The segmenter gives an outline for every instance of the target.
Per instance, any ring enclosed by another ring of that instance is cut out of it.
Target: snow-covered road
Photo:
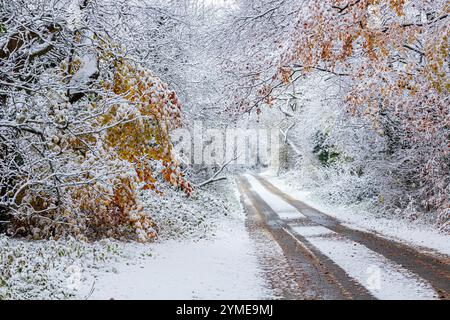
[[[447,257],[436,257],[419,252],[409,246],[386,239],[365,231],[355,230],[341,224],[339,220],[325,214],[286,194],[262,177],[247,175],[241,181],[241,192],[247,197],[247,207],[251,207],[261,215],[266,222],[267,228],[274,234],[284,233],[290,236],[279,242],[282,247],[298,245],[310,253],[302,259],[309,259],[310,264],[318,263],[322,270],[323,275],[336,284],[328,289],[335,292],[324,292],[325,282],[316,281],[317,291],[321,293],[323,299],[329,296],[336,298],[419,299],[427,299],[448,298],[450,269]],[[321,277],[304,269],[304,262],[295,266],[308,277]]]

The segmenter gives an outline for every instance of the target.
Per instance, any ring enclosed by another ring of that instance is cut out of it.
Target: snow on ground
[[[344,270],[348,276],[352,278],[363,286],[377,298],[382,299],[436,299],[438,295],[428,282],[394,262],[388,259],[382,255],[325,227],[318,225],[310,225],[306,226],[302,225],[290,224],[294,232],[303,237],[318,250],[327,256]],[[276,212],[276,208],[280,207],[280,198],[273,195],[276,199],[267,195],[267,191],[258,180],[251,176],[246,176],[251,186],[253,191],[259,194],[268,205]],[[281,190],[285,190],[285,188],[278,180],[278,185]]]
[[[365,246],[339,236],[334,232],[325,227],[315,226],[297,226],[292,229],[297,233],[305,237],[308,241],[340,266],[351,277],[363,285],[378,299],[400,299],[404,300],[419,299],[434,299],[438,296],[429,283],[410,272],[401,266],[387,259],[383,256],[369,249]]]
[[[392,217],[391,218],[381,217],[371,214],[363,205],[343,206],[327,203],[309,190],[297,190],[295,185],[289,182],[288,175],[279,177],[275,176],[273,171],[269,171],[261,174],[266,178],[274,185],[291,196],[306,203],[320,211],[336,218],[343,222],[342,224],[354,229],[375,232],[386,238],[403,242],[417,247],[424,252],[436,252],[441,254],[450,255],[450,236],[442,233],[431,227],[417,222],[413,222]]]
[[[301,213],[294,207],[287,203],[277,196],[270,192],[259,183],[253,176],[246,174],[245,177],[251,184],[254,191],[258,193],[265,202],[269,203],[272,208],[277,214],[281,219],[294,219],[305,218],[305,216]]]
[[[118,260],[123,259],[119,241],[104,240],[94,243],[86,243],[74,239],[39,241],[32,241],[12,239],[0,234],[0,300],[9,299],[71,299],[79,296],[77,289],[83,282],[87,280],[90,274],[96,272],[102,268],[106,270]]]
[[[92,299],[238,299],[258,299],[271,298],[271,293],[261,275],[253,245],[246,230],[242,220],[233,217],[224,219],[219,225],[215,236],[211,239],[202,239],[198,241],[188,241],[170,240],[144,246],[140,245],[136,247],[138,252],[151,251],[152,255],[133,264],[123,264],[116,266],[117,271],[113,273],[100,273],[96,280]]]
[[[258,260],[255,246],[245,226],[245,215],[239,201],[237,190],[234,182],[227,182],[216,190],[216,186],[201,191],[191,199],[174,195],[159,202],[151,204],[153,211],[160,208],[161,212],[155,215],[155,219],[162,228],[160,241],[149,244],[125,244],[121,247],[130,257],[116,264],[113,272],[101,271],[84,284],[78,296],[88,296],[93,287],[90,299],[257,299],[272,298],[273,294],[263,276]]]
[[[223,182],[221,186],[214,185],[205,190],[199,190],[192,197],[188,198],[174,191],[165,190],[165,196],[158,200],[148,195],[147,207],[160,227],[159,240],[153,243],[141,244],[132,242],[105,240],[92,243],[83,242],[73,239],[54,241],[33,241],[13,239],[0,234],[0,299],[203,299],[253,299],[272,298],[273,294],[263,277],[258,262],[256,248],[245,227],[245,215],[241,207],[234,182]]]

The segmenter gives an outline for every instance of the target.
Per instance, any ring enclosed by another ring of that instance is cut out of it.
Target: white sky
[[[232,4],[233,0],[204,0],[205,4],[211,4],[217,6],[227,6]]]

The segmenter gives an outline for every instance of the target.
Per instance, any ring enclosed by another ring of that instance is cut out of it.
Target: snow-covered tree
[[[158,176],[189,194],[192,189],[183,177],[172,151],[170,131],[181,125],[181,107],[175,92],[150,71],[143,60],[139,61],[128,52],[136,50],[135,43],[127,43],[127,38],[114,37],[114,26],[131,25],[135,4],[122,1],[35,1],[15,0],[0,3],[0,160],[0,215],[9,233],[36,237],[58,237],[68,233],[90,238],[105,236],[132,237],[144,241],[156,236],[155,226],[139,199],[139,190],[152,189],[158,192]],[[155,7],[143,6],[149,11],[156,12]]]
[[[328,139],[336,145],[344,145],[360,155],[342,153],[341,161],[352,162],[352,171],[364,175],[370,158],[370,165],[383,170],[370,170],[373,177],[391,187],[384,192],[394,191],[389,206],[403,208],[412,204],[417,211],[437,212],[440,225],[449,225],[449,178],[448,131],[449,111],[448,90],[449,58],[448,2],[439,0],[408,1],[404,0],[380,0],[274,1],[260,0],[250,2],[238,1],[237,10],[230,16],[226,34],[234,34],[232,46],[228,39],[221,44],[228,58],[223,64],[224,70],[235,75],[230,87],[234,95],[232,99],[236,112],[256,110],[263,105],[274,105],[286,112],[286,99],[290,96],[298,102],[299,91],[295,88],[306,82],[305,77],[323,76],[331,87],[340,89],[328,103],[339,107],[329,109],[340,122],[335,131],[327,133]],[[365,127],[362,133],[367,138],[351,140],[352,135],[337,134],[343,127],[356,125]],[[383,147],[375,154],[359,144],[377,140]],[[315,88],[302,88],[308,92]],[[308,118],[308,114],[303,114],[303,119]]]

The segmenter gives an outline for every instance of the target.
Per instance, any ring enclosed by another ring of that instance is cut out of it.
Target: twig
[[[219,177],[218,176],[229,164],[239,158],[240,155],[238,155],[226,162],[224,161],[221,166],[210,178],[199,184],[194,185],[195,187],[200,188],[210,183],[218,181],[228,179],[225,176]]]
[[[94,281],[91,288],[89,293],[88,294],[85,298],[85,300],[88,300],[92,295],[95,290],[95,279]]]

